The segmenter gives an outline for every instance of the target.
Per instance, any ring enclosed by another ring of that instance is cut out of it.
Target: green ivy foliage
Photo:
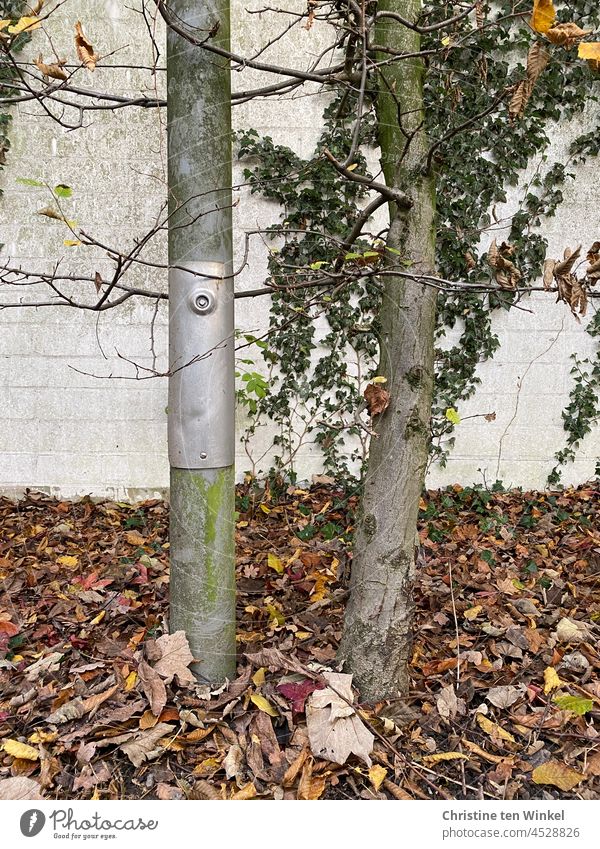
[[[541,155],[543,163],[524,190],[519,208],[510,221],[507,239],[515,249],[514,260],[527,286],[539,279],[546,252],[544,235],[533,231],[557,211],[563,199],[562,186],[573,177],[570,165],[598,154],[600,134],[594,129],[573,142],[570,162],[547,160],[553,124],[581,114],[586,106],[598,103],[598,85],[588,65],[577,58],[577,51],[553,47],[549,63],[536,86],[523,118],[511,123],[505,103],[439,148],[436,155],[438,228],[437,235],[439,276],[479,284],[491,281],[485,253],[493,236],[495,207],[506,201],[508,187],[517,186],[525,168]],[[292,422],[298,398],[305,406],[306,435],[321,446],[326,470],[340,478],[349,476],[348,461],[357,459],[357,452],[348,450],[347,434],[360,435],[360,427],[351,423],[361,403],[355,371],[348,368],[350,357],[363,362],[362,379],[376,373],[378,285],[370,278],[346,288],[328,305],[309,288],[274,295],[271,308],[269,346],[262,354],[270,365],[269,391],[259,403],[247,436],[251,436],[262,414],[279,424],[277,464],[281,467],[293,454],[300,435]],[[282,205],[281,221],[268,232],[275,245],[269,264],[270,284],[289,285],[306,279],[306,267],[323,268],[336,257],[335,240],[344,240],[356,219],[365,189],[341,179],[320,153],[326,146],[342,161],[350,149],[354,102],[347,94],[339,94],[324,112],[324,129],[312,159],[301,160],[292,150],[250,130],[239,136],[239,157],[249,163],[244,172],[252,191]],[[485,8],[485,25],[474,34],[472,21],[466,19],[424,40],[423,47],[438,48],[442,37],[449,48],[427,68],[425,94],[428,131],[433,142],[472,117],[485,113],[504,86],[521,81],[528,50],[536,36],[517,13],[529,11],[531,3],[499,2]],[[443,464],[454,442],[454,426],[444,413],[472,396],[480,382],[476,367],[494,356],[500,343],[493,329],[494,312],[511,309],[516,297],[510,293],[484,295],[465,293],[439,295],[437,336],[439,344],[449,329],[459,329],[459,341],[448,349],[437,348],[436,391],[432,429],[432,455]],[[579,443],[598,416],[597,388],[600,377],[600,362],[576,361],[570,404],[563,414],[568,446],[557,458],[559,465],[572,458]],[[574,0],[559,12],[559,20],[573,20],[586,29],[598,29],[600,9],[588,0]],[[430,3],[427,22],[441,21],[451,14],[449,4]],[[374,143],[376,128],[372,111],[362,130],[362,144]],[[378,244],[367,237],[353,249],[357,254]],[[587,331],[598,337],[600,329],[597,318],[590,323]],[[368,172],[362,153],[356,160],[360,173]],[[328,328],[318,333],[315,319],[318,315]],[[558,465],[549,482],[559,481]]]

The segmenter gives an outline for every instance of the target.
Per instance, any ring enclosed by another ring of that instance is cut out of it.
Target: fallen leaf
[[[15,758],[31,761],[39,760],[40,755],[37,749],[29,745],[23,743],[16,740],[9,739],[3,741],[3,748],[5,752]]]
[[[554,760],[550,760],[545,763],[535,768],[532,773],[532,779],[537,785],[546,784],[553,785],[566,792],[571,790],[585,779],[585,775],[578,772],[574,769],[561,762]]]
[[[563,683],[559,677],[557,671],[552,667],[547,667],[544,672],[544,694],[549,694],[554,689],[561,687]]]
[[[154,664],[153,669],[169,684],[175,677],[180,686],[197,683],[193,674],[188,667],[194,661],[185,632],[181,630],[169,635],[163,635],[156,640],[156,645],[161,653],[160,660]]]
[[[174,726],[166,723],[160,723],[153,728],[146,731],[139,732],[134,739],[127,742],[120,746],[121,750],[125,753],[133,765],[138,767],[146,761],[157,757],[164,751],[164,747],[157,745],[160,740],[174,731]]]
[[[490,720],[482,714],[478,713],[476,718],[479,725],[485,733],[489,734],[492,737],[498,738],[510,742],[516,742],[514,736],[499,725]]]
[[[366,727],[357,714],[351,703],[354,697],[351,689],[352,675],[324,671],[323,676],[329,685],[321,690],[314,691],[310,696],[306,706],[306,716],[310,745],[313,755],[343,765],[352,752],[370,767],[371,763],[370,755],[373,747],[374,736]]]
[[[389,771],[379,764],[375,764],[369,768],[368,775],[371,782],[376,792],[378,792]]]
[[[40,800],[44,798],[40,791],[40,785],[34,780],[30,778],[22,776],[18,776],[0,780],[0,800]]]
[[[266,698],[259,694],[251,694],[250,699],[257,708],[270,716],[275,717],[279,716],[278,712],[270,703]]]
[[[447,752],[437,753],[423,758],[424,763],[431,765],[444,761],[458,760],[460,759],[465,760],[469,760],[469,756],[463,753],[455,751],[449,751]]]
[[[156,718],[160,715],[167,701],[167,694],[165,685],[158,672],[143,660],[139,664],[137,673],[144,692],[148,699],[152,713]]]
[[[562,710],[567,710],[577,715],[583,715],[589,712],[593,709],[594,704],[593,700],[578,696],[565,695],[563,696],[556,696],[553,700],[556,705]]]
[[[522,694],[516,687],[509,685],[490,688],[485,698],[498,708],[505,708],[510,706],[519,699]]]

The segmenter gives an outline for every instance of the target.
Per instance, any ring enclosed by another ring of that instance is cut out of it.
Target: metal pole
[[[216,683],[235,676],[234,459],[234,323],[232,270],[230,69],[227,62],[191,44],[169,29],[167,37],[169,196],[169,377],[170,541],[170,630],[185,630],[196,662],[193,666],[197,679]],[[169,11],[179,24],[184,23],[196,37],[211,38],[214,43],[229,49],[229,0],[170,0]]]

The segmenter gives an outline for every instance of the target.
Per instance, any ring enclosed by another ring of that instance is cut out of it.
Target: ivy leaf
[[[63,184],[59,184],[54,187],[54,192],[56,196],[63,198],[67,198],[71,197],[72,193],[72,188],[67,185]]]

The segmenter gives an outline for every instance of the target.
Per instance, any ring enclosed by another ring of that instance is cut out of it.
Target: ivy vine
[[[571,119],[599,98],[592,70],[571,51],[557,48],[537,83],[523,119],[511,124],[503,107],[480,119],[474,131],[457,134],[436,156],[438,225],[437,242],[439,276],[481,284],[491,280],[485,254],[494,228],[502,227],[514,249],[513,260],[522,274],[522,285],[532,285],[539,278],[548,245],[538,229],[545,217],[554,216],[562,201],[564,184],[573,177],[571,165],[597,155],[600,142],[596,129],[579,136],[572,145],[568,162],[550,162],[547,158],[552,123]],[[350,461],[365,460],[368,441],[358,420],[360,383],[374,374],[377,360],[377,313],[380,295],[375,279],[366,277],[343,290],[331,303],[302,287],[272,296],[268,347],[261,352],[268,365],[268,387],[257,401],[245,439],[248,443],[266,416],[278,426],[276,468],[290,467],[303,438],[319,444],[327,471],[339,478],[350,478]],[[269,284],[279,286],[303,282],[307,267],[318,268],[332,262],[358,216],[365,188],[342,180],[321,154],[325,146],[343,161],[350,149],[354,110],[352,95],[338,94],[324,111],[324,128],[312,158],[302,159],[292,149],[250,130],[239,134],[239,158],[246,161],[245,176],[254,192],[281,205],[281,221],[270,228]],[[501,2],[487,7],[485,25],[475,33],[467,18],[455,24],[447,34],[449,49],[427,69],[425,94],[428,129],[432,141],[469,118],[486,113],[499,90],[524,78],[524,59],[535,35],[515,17],[515,3]],[[513,308],[515,293],[471,294],[439,295],[436,367],[436,392],[432,423],[432,457],[443,465],[454,442],[454,423],[444,414],[474,395],[478,384],[477,365],[493,357],[500,344],[492,326],[494,313]],[[568,441],[548,482],[558,483],[560,465],[569,460],[598,417],[599,356],[594,362],[575,360],[573,389],[563,419]],[[507,187],[517,187],[525,169],[541,154],[542,162],[524,188],[519,208],[507,223],[494,220],[496,207],[507,200]],[[562,16],[591,30],[600,25],[600,9],[588,0],[572,0]],[[382,233],[370,232],[353,249],[347,261],[357,263],[365,253],[380,250]],[[375,142],[375,121],[372,107],[361,131],[363,150]],[[431,4],[428,22],[447,18],[446,4]],[[451,328],[459,329],[458,343],[445,350],[440,343]],[[587,331],[597,339],[600,326],[597,317],[589,323]],[[435,32],[423,47],[438,47],[440,34]],[[359,436],[358,447],[349,449],[347,435]],[[357,168],[366,169],[367,162],[362,153]]]

